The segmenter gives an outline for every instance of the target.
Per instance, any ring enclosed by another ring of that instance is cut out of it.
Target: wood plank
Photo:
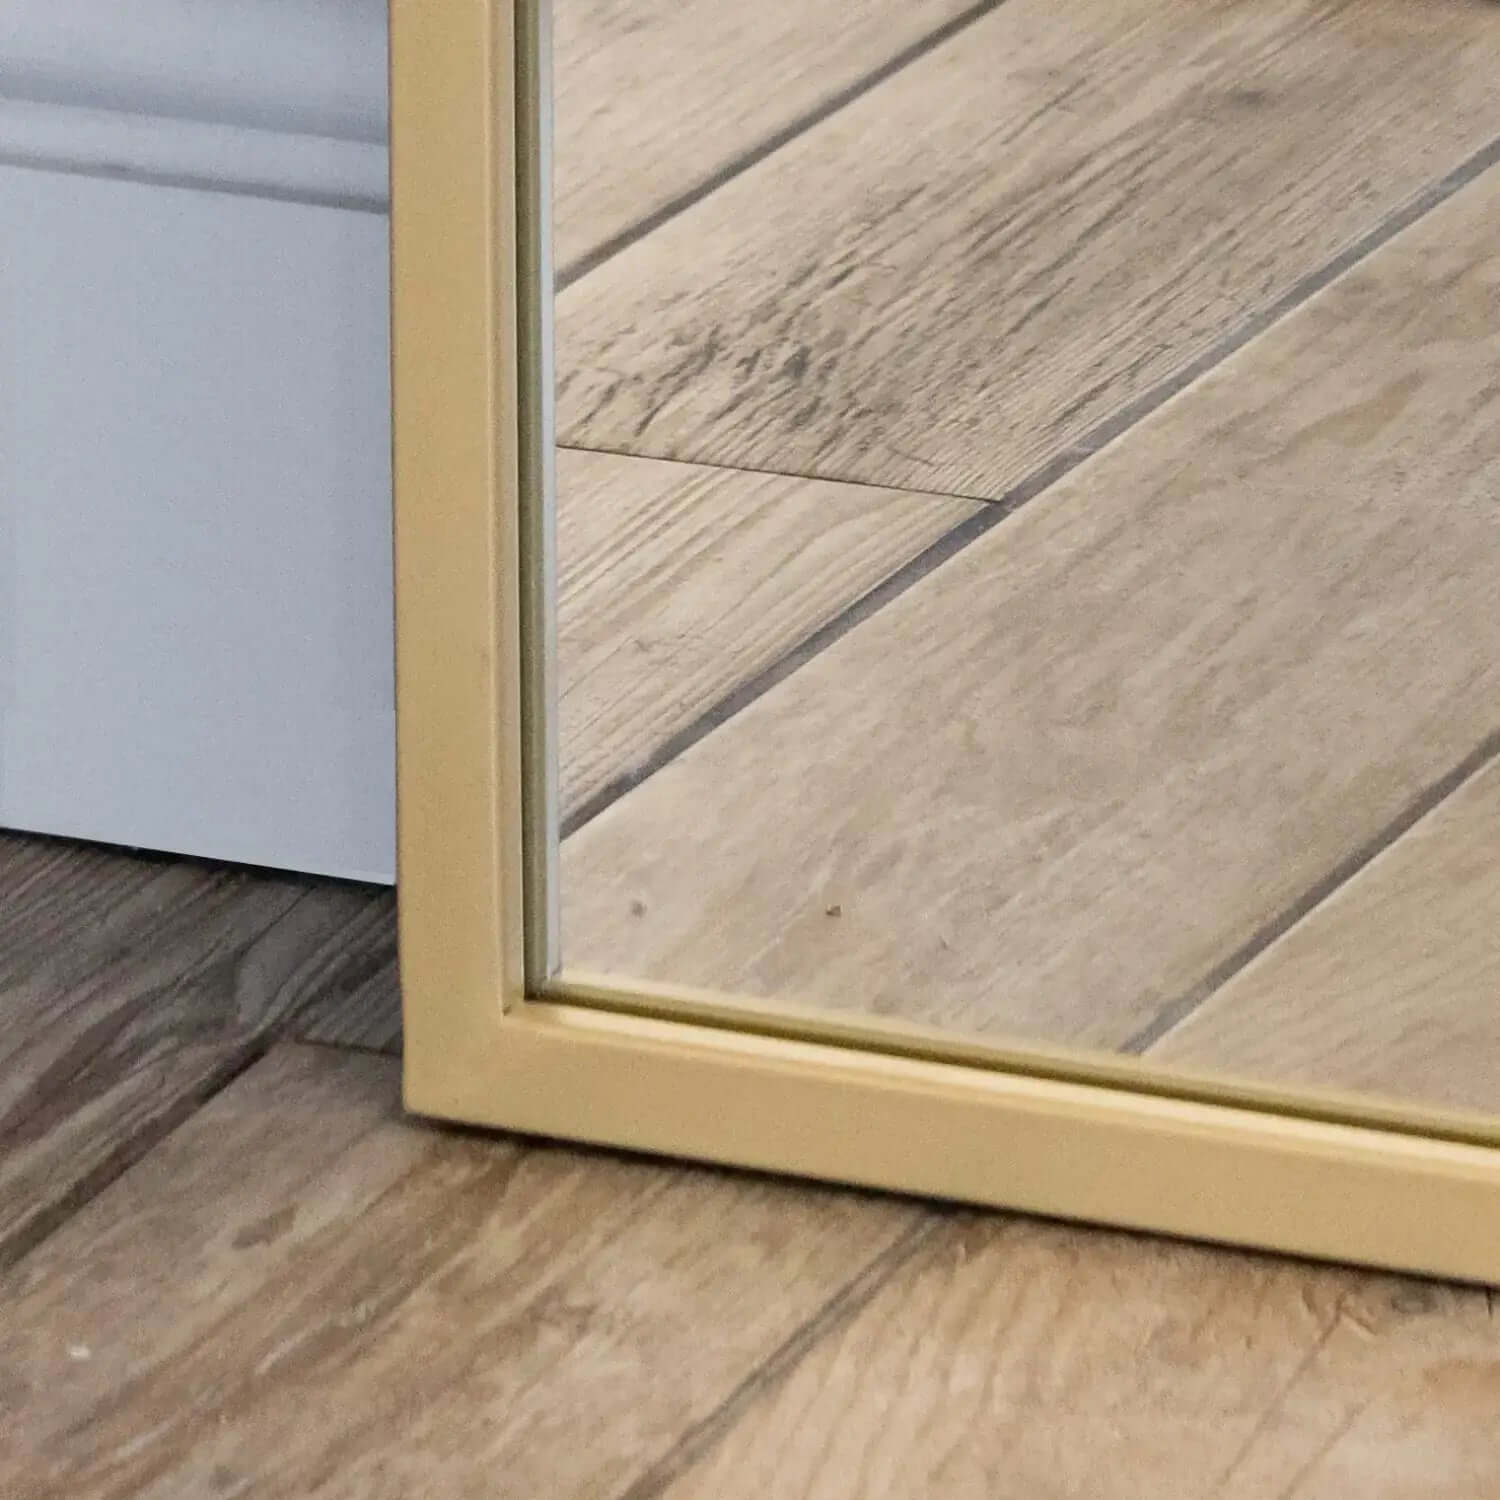
[[[973,0],[847,0],[840,4],[773,0],[749,10],[709,0],[644,6],[631,0],[558,0],[553,9],[555,114],[555,234],[558,265],[566,269],[727,169],[969,9]]]
[[[1390,1500],[1466,1500],[1500,1491],[1500,1434],[1492,1415],[1500,1395],[1500,1344],[1485,1293],[1051,1225],[976,1218],[927,1242],[852,1319],[834,1329],[784,1380],[764,1384],[729,1431],[667,1466],[663,1500],[740,1500],[774,1494],[787,1500],[933,1495],[965,1500],[1049,1496],[1120,1500],[1213,1495],[1218,1500],[1340,1500],[1355,1494]]]
[[[21,1254],[195,1108],[201,1099],[238,1071],[312,994],[337,994],[364,962],[369,894],[356,888],[307,881],[0,835],[0,910],[5,942],[0,954],[0,1266]]]
[[[1286,1082],[1330,1085],[1500,1114],[1500,864],[1500,765],[1489,764],[1151,1048],[1149,1056]]]
[[[1233,0],[1012,0],[567,290],[558,300],[559,423],[565,442],[597,448],[998,498],[1252,321],[1500,133],[1500,36],[1487,0],[1271,0],[1254,6]]]
[[[1500,692],[1500,398],[1492,374],[1500,355],[1500,170],[1490,172],[1118,442],[913,587],[590,824],[563,847],[565,960],[578,968],[895,1014],[948,1027],[1121,1047],[1148,1030],[1494,732]]]
[[[981,508],[970,502],[889,490],[570,450],[558,453],[560,755],[564,814],[571,813],[615,778],[644,764],[659,746],[743,682],[783,655],[919,551]]]
[[[927,1210],[895,1200],[553,1148],[424,1126],[400,1117],[396,1063],[366,1055],[285,1046],[254,1067],[0,1282],[0,1345],[9,1441],[0,1447],[0,1491],[25,1496],[200,1497],[206,1494],[615,1496],[789,1340],[806,1332],[840,1295],[853,1299],[927,1222]]]

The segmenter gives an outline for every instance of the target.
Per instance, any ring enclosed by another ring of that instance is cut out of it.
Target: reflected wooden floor
[[[1320,1064],[1292,1053],[1315,1030],[1321,1059],[1359,1055],[1362,1086],[1500,1109],[1500,1032],[1481,955],[1442,974],[1451,1056],[1432,1016],[1404,1073],[1411,1003],[1382,1051],[1357,1008],[1328,989],[1339,961],[1279,941],[1493,755],[1500,716],[1500,405],[1490,373],[1500,356],[1500,265],[1490,232],[1500,210],[1500,99],[1486,81],[1500,57],[1493,17],[1469,2],[1126,6],[1054,8],[1012,0],[566,290],[559,303],[564,431],[627,450],[975,495],[984,508],[900,571],[879,610],[846,613],[787,674],[766,676],[642,783],[600,809],[563,847],[563,956],[579,969],[884,1014],[968,1033],[1186,1056],[1203,1065],[1306,1081]],[[1272,945],[1318,976],[1319,1020],[1290,1029],[1232,979]],[[1394,997],[1431,974],[1414,933],[1384,991]],[[1194,1020],[1207,1002],[1233,1025]]]
[[[1283,1077],[1321,1076],[1490,1107],[1496,932],[1494,731],[1498,288],[1496,26],[1480,0],[1084,4],[772,6],[750,27],[710,0],[662,8],[557,0],[564,451],[560,458],[568,950],[578,961],[867,1005],[908,965],[974,1017]],[[425,1126],[398,1108],[399,994],[389,893],[0,835],[0,1493],[33,1496],[981,1497],[1480,1497],[1500,1494],[1500,1337],[1486,1293]],[[1277,1010],[1292,969],[1327,996],[1315,1017]]]
[[[1493,753],[1500,688],[1500,405],[1491,373],[1500,359],[1500,169],[1484,173],[1099,454],[982,536],[596,818],[564,846],[565,956],[586,968],[890,1013],[950,1028],[1142,1051],[1405,828],[1465,761]],[[1474,1030],[1451,1038],[1472,1107],[1500,1108],[1495,1074],[1473,1075]],[[1478,970],[1451,982],[1498,1044],[1492,992]],[[1383,1077],[1401,1084],[1398,1048]]]

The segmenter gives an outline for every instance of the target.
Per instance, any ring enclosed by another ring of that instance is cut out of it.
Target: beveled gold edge
[[[516,277],[519,441],[518,462],[520,550],[523,856],[526,897],[524,916],[527,985],[542,983],[560,967],[558,851],[560,816],[557,726],[558,660],[556,611],[557,579],[552,263],[550,3],[546,0],[515,0],[515,151],[517,175]]]
[[[419,1112],[464,1123],[1221,1243],[1484,1283],[1500,1283],[1500,1152],[1492,1148],[1180,1099],[605,1010],[595,1006],[533,1000],[503,1016],[477,994],[464,1050],[430,1046],[430,1032],[406,1056],[406,1100]]]
[[[625,979],[564,966],[554,977],[534,990],[527,999],[593,1007],[621,1014],[725,1028],[746,1033],[981,1069],[1041,1080],[1083,1084],[1140,1094],[1487,1147],[1500,1147],[1500,1117],[1411,1103],[1397,1098],[1322,1087],[1276,1085],[1231,1074],[1167,1064],[1107,1051],[1014,1037],[951,1033],[930,1025],[776,999],[743,997],[689,987]]]

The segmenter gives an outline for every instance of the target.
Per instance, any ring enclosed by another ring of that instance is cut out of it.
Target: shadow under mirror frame
[[[1317,1257],[1500,1283],[1500,1121],[1320,1091],[1269,1088],[1083,1051],[959,1041],[925,1028],[559,972],[555,976],[555,795],[550,630],[547,301],[541,114],[546,96],[539,0],[392,0],[392,248],[398,700],[399,897],[406,1106],[448,1120]]]

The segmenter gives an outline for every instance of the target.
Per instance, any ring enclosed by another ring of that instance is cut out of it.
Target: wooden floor
[[[1500,830],[1492,798],[1433,840],[1422,822],[1500,747],[1500,262],[1492,228],[1500,219],[1500,34],[1491,9],[1470,0],[1231,3],[1007,0],[571,284],[559,299],[561,425],[570,442],[721,467],[726,498],[745,467],[968,501],[976,508],[776,665],[747,659],[728,695],[582,807],[563,849],[563,958],[579,969],[889,1015],[967,1033],[1127,1050],[1280,1081],[1318,1081],[1500,1112],[1500,1019],[1491,978],[1500,960],[1500,879],[1477,855]],[[1469,855],[1470,881],[1425,880],[1419,918],[1393,928],[1384,851],[1410,837],[1437,867]],[[721,580],[677,576],[673,613],[716,607]],[[1293,964],[1318,998],[1316,1016],[1278,1012]],[[1322,909],[1342,885],[1377,937]],[[797,596],[801,578],[768,569],[745,579]],[[662,654],[656,692],[696,683]],[[1433,961],[1433,924],[1467,933]],[[564,762],[589,740],[564,729]]]
[[[1204,1064],[1500,1108],[1500,1019],[1472,1001],[1499,981],[1500,406],[1493,376],[1500,350],[1500,28],[1485,0],[1159,0],[762,6],[752,23],[711,0],[655,8],[557,0],[559,157],[566,948],[575,962],[853,1006],[940,995],[942,1023],[1074,1038]],[[880,1497],[1500,1500],[1500,1328],[1486,1292],[427,1126],[401,1116],[392,899],[372,890],[0,834],[0,1494],[33,1497]],[[1327,995],[1314,1015],[1277,1008],[1292,969]]]

